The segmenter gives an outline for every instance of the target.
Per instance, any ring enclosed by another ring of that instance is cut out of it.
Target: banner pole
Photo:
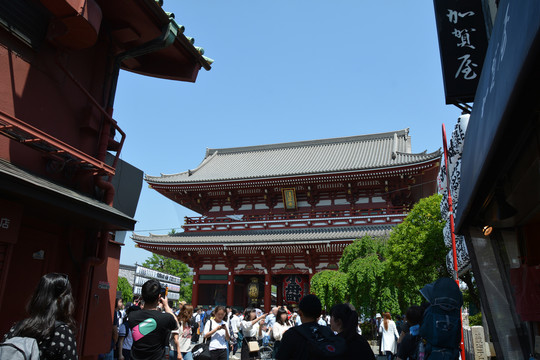
[[[451,183],[449,174],[447,142],[445,126],[446,125],[442,124],[443,150],[444,148],[444,162],[446,173],[447,192],[449,208],[449,218],[451,235],[452,243],[452,248],[454,271],[454,278],[459,288],[460,284],[458,274],[457,254],[456,247],[454,221],[452,200],[450,184]],[[461,338],[460,342],[461,356],[462,360],[465,360],[464,336],[463,331],[463,320],[462,309],[460,309],[461,331]]]

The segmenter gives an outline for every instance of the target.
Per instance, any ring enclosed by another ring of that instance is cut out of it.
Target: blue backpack
[[[461,337],[461,323],[460,310],[463,303],[463,297],[461,292],[455,281],[449,278],[442,278],[432,283],[427,285],[420,291],[430,305],[424,312],[422,324],[420,328],[420,335],[426,342],[426,359],[433,360],[453,360],[459,358]]]

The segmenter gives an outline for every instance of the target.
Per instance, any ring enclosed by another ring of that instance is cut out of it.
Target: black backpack
[[[300,333],[307,341],[305,349],[303,352],[303,358],[312,360],[315,359],[342,359],[346,351],[346,340],[334,334],[332,330],[327,326],[323,326],[316,324],[309,325],[305,324],[300,326],[292,328]]]

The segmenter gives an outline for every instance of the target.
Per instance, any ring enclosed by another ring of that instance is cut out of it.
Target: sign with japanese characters
[[[445,91],[446,104],[473,102],[483,65],[488,42],[485,22],[482,7],[481,0],[434,0],[435,13],[438,35]]]
[[[17,242],[18,238],[19,230],[21,223],[23,208],[22,206],[16,203],[2,199],[0,199],[0,241],[13,244]]]
[[[299,275],[289,275],[284,278],[283,285],[284,302],[288,304],[298,304],[303,297],[308,294],[308,282],[303,276]]]
[[[283,190],[282,188],[283,198],[283,202],[286,210],[296,210],[297,206],[296,193],[294,188],[284,188]]]

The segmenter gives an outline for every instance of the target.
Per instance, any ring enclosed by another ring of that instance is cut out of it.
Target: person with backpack
[[[463,303],[463,296],[456,282],[449,278],[441,278],[436,281],[423,287],[420,292],[429,303],[429,305],[423,314],[423,318],[420,328],[420,334],[425,341],[425,358],[431,360],[454,360],[458,359],[460,355],[461,331],[462,327],[460,310]]]
[[[209,348],[211,360],[227,360],[227,351],[230,339],[229,330],[225,321],[224,318],[226,314],[225,306],[219,305],[213,310],[214,317],[206,322],[204,330],[204,338],[209,340]]]
[[[347,348],[345,353],[342,358],[345,360],[359,359],[366,360],[375,360],[375,356],[367,340],[357,332],[358,314],[352,305],[347,303],[334,305],[330,311],[330,328],[346,341]]]
[[[283,360],[294,360],[337,359],[342,359],[346,351],[346,342],[343,338],[338,336],[327,326],[321,326],[317,324],[317,320],[321,313],[322,308],[320,299],[315,295],[310,294],[303,297],[300,302],[298,313],[301,319],[302,324],[291,328],[284,333],[282,338],[280,347],[276,355],[276,359]]]
[[[74,299],[72,295],[72,289],[67,274],[50,273],[41,277],[40,281],[27,307],[29,317],[14,325],[4,337],[4,341],[0,346],[0,358],[13,360],[18,359],[35,359],[50,360],[63,359],[74,360],[78,359],[74,331],[76,327],[73,317],[74,309]],[[22,351],[18,351],[15,347],[25,343],[31,344]]]
[[[406,315],[406,319],[408,326],[408,331],[403,336],[400,342],[398,349],[397,356],[397,360],[419,360],[417,354],[420,340],[421,342],[422,340],[419,334],[420,323],[422,319],[423,309],[419,306],[412,306],[408,308]]]

